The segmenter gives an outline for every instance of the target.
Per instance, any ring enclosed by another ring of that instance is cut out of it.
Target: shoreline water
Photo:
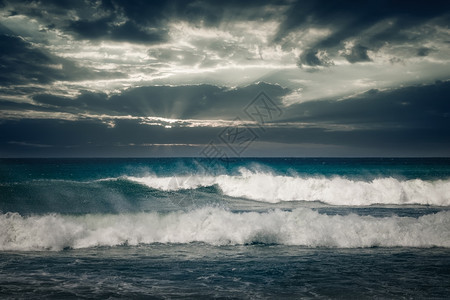
[[[445,201],[450,201],[446,186],[450,180],[450,159],[268,159],[248,158],[208,165],[191,158],[166,159],[26,159],[0,160],[0,294],[4,299],[37,297],[50,298],[241,298],[398,298],[445,299],[450,292],[450,208]],[[308,199],[296,199],[298,195],[314,195]],[[385,199],[379,203],[370,199]]]

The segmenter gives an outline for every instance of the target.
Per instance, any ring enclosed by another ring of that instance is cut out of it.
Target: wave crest
[[[390,177],[379,178],[369,181],[353,180],[337,176],[332,178],[316,177],[284,176],[261,172],[252,172],[246,169],[241,169],[239,175],[202,176],[198,175],[178,177],[159,177],[155,176],[137,177],[124,177],[128,180],[142,184],[152,188],[168,191],[199,188],[200,187],[217,185],[226,196],[245,198],[253,200],[275,203],[282,201],[321,201],[333,205],[342,205],[361,206],[377,204],[399,205],[410,204],[445,206],[450,206],[450,180],[443,180],[427,181],[419,179],[407,180],[401,180]]]
[[[379,246],[384,247],[450,247],[450,211],[444,211],[434,214],[425,215],[418,218],[396,216],[380,218],[370,216],[346,215],[323,215],[313,210],[304,208],[287,211],[278,210],[262,213],[253,212],[235,213],[217,208],[203,208],[188,212],[175,212],[167,214],[148,213],[113,215],[93,215],[71,216],[55,214],[25,217],[15,213],[0,214],[0,250],[60,250],[66,248],[83,248],[101,246],[131,245],[161,243],[179,243],[202,242],[214,245],[230,245],[260,243],[268,243],[314,247],[333,247],[346,248]]]

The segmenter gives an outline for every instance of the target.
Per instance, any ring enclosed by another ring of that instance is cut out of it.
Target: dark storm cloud
[[[280,27],[276,39],[280,39],[293,30],[313,25],[321,27],[337,26],[335,33],[318,43],[325,47],[330,47],[349,37],[355,36],[379,21],[386,20],[394,17],[399,19],[393,28],[388,28],[379,33],[378,36],[385,39],[391,37],[399,36],[399,30],[408,26],[418,25],[422,22],[438,16],[444,16],[448,18],[448,14],[450,7],[449,1],[429,1],[425,2],[417,1],[407,2],[382,0],[366,2],[362,1],[333,1],[320,0],[316,1],[296,1],[290,8],[287,14],[287,17]]]
[[[123,41],[134,43],[154,43],[165,42],[167,33],[161,24],[165,17],[163,11],[167,5],[166,1],[122,1],[79,1],[25,0],[23,1],[9,1],[13,13],[26,15],[37,19],[48,28],[55,28],[66,32],[80,39],[97,40],[101,39]],[[137,12],[135,18],[132,17],[134,8]]]
[[[29,43],[20,37],[7,34],[0,33],[0,86],[34,83],[45,84],[58,80],[81,80],[103,77],[125,77],[125,75],[119,72],[112,72],[110,73],[102,71],[98,72],[79,67],[74,63],[69,60],[58,57],[34,47]]]
[[[274,12],[263,9],[267,4],[276,5],[286,5],[290,1],[269,1],[257,0],[241,1],[237,0],[223,1],[182,0],[171,0],[167,1],[161,0],[156,1],[128,0],[112,0],[103,2],[104,7],[115,7],[116,11],[120,10],[124,12],[125,16],[141,24],[158,25],[168,20],[174,19],[183,20],[195,23],[200,21],[207,26],[216,26],[224,21],[226,22],[234,20],[247,20],[266,19],[274,17]]]
[[[119,120],[113,128],[99,121],[93,120],[68,121],[62,120],[41,120],[25,119],[21,120],[0,122],[0,156],[22,155],[26,156],[45,155],[67,156],[100,155],[112,155],[133,156],[143,149],[138,145],[182,143],[190,144],[194,143],[201,144],[207,144],[217,133],[217,128],[204,127],[198,128],[173,128],[169,129],[159,126],[144,125],[135,120]],[[149,146],[146,146],[144,154],[149,155]]]
[[[9,1],[11,13],[27,15],[39,19],[44,26],[61,30],[78,38],[96,41],[107,40],[154,45],[169,42],[169,25],[174,22],[184,21],[196,26],[216,27],[238,21],[263,21],[274,20],[281,23],[273,39],[274,44],[287,44],[289,33],[296,31],[305,31],[311,28],[331,29],[331,34],[318,40],[310,45],[306,45],[298,59],[298,66],[323,67],[334,65],[333,60],[343,48],[345,41],[356,40],[355,46],[343,55],[350,63],[371,61],[367,51],[377,51],[387,43],[402,43],[406,42],[420,45],[421,40],[434,34],[432,27],[423,28],[419,27],[429,21],[445,26],[450,20],[449,14],[450,6],[449,1],[407,2],[395,2],[384,0],[375,2],[353,1],[329,1],[325,0],[309,1],[228,1],[224,2],[195,0],[184,1],[180,0],[159,1],[127,0],[80,1],[21,0],[23,1]],[[202,46],[221,54],[233,54],[254,59],[247,49],[241,49],[236,45],[221,44],[217,50],[206,41],[193,41],[196,47],[196,53],[184,53],[181,63],[191,62],[200,63],[202,67],[216,64],[201,52]],[[425,56],[430,52],[418,50],[417,56]],[[377,30],[372,27],[381,22],[385,22]],[[295,48],[300,45],[290,45]],[[417,28],[414,32],[410,28]],[[371,27],[373,31],[367,32]]]
[[[49,105],[63,112],[104,114],[117,115],[150,116],[155,116],[167,118],[180,118],[184,119],[197,118],[203,119],[226,118],[233,118],[241,114],[246,105],[254,99],[262,90],[269,94],[280,105],[280,98],[290,92],[278,85],[259,83],[240,88],[232,89],[210,85],[176,86],[152,86],[130,89],[116,95],[108,96],[102,93],[84,92],[75,99],[64,98],[51,95],[38,95],[34,97],[34,101],[42,105]]]
[[[347,40],[354,39],[364,42],[364,46],[356,46],[346,58],[352,63],[363,61],[368,61],[367,50],[376,51],[387,42],[420,41],[419,36],[404,31],[412,27],[418,27],[423,23],[437,17],[443,17],[439,22],[443,25],[448,24],[449,18],[450,2],[446,1],[413,2],[385,1],[332,1],[320,0],[318,1],[297,1],[291,6],[274,39],[275,43],[282,43],[284,38],[291,32],[297,30],[304,30],[311,27],[332,29],[331,35],[319,40],[300,56],[299,62],[311,66],[322,66],[326,65],[319,59],[314,58],[317,51],[324,50],[331,52],[337,52],[338,48],[342,48],[342,43]],[[371,34],[363,32],[381,21],[385,21],[385,27]],[[419,33],[420,37],[427,33]]]
[[[433,50],[433,49],[425,47],[422,47],[417,50],[417,56],[423,56],[421,57],[428,56]]]
[[[332,100],[309,102],[291,106],[283,109],[285,118],[267,125],[263,134],[258,128],[258,142],[290,144],[314,144],[361,149],[353,153],[376,153],[380,155],[389,155],[395,153],[402,153],[410,155],[422,155],[426,154],[449,155],[450,143],[450,105],[448,101],[450,94],[450,82],[437,82],[431,85],[407,87],[388,91],[371,91],[354,98],[340,101]],[[115,120],[115,125],[111,126],[102,120],[88,119],[71,121],[65,120],[45,120],[23,119],[21,120],[4,120],[0,125],[0,145],[4,155],[37,151],[50,153],[51,149],[58,149],[59,153],[97,153],[96,150],[111,156],[119,148],[127,149],[128,156],[138,152],[136,145],[149,144],[206,144],[217,136],[226,127],[179,127],[165,128],[161,126],[150,126],[137,119]],[[156,93],[145,98],[150,102],[139,102],[137,109],[146,103],[158,111],[160,116],[176,107],[178,102],[173,100],[169,107],[162,101],[151,102],[151,99],[158,99]],[[110,101],[118,106],[117,101],[100,94],[83,95],[75,100],[64,100],[78,102],[80,109],[95,97],[104,111],[104,101]],[[214,109],[227,106],[219,103],[211,106],[207,100],[205,105],[191,106],[192,110],[199,110],[212,117],[222,114]],[[72,103],[62,103],[63,99],[47,97],[45,103],[58,106],[60,111],[64,111],[64,107],[71,107]],[[225,92],[215,86],[203,87],[204,90],[211,89],[210,95],[224,93],[231,97],[243,92],[238,90]],[[142,89],[132,89],[126,99],[145,94]],[[181,96],[178,90],[173,90],[171,96]],[[246,92],[252,94],[254,86]],[[192,95],[201,96],[191,91]],[[123,105],[129,103],[124,100]],[[41,147],[35,145],[47,145]]]
[[[63,79],[65,75],[63,71],[51,67],[58,64],[56,61],[49,56],[34,48],[29,44],[20,38],[15,36],[11,36],[2,34],[0,37],[0,85],[32,83],[47,83],[59,79]]]
[[[447,53],[441,50],[437,26],[448,27],[450,2],[392,2],[385,0],[374,2],[348,1],[182,1],[111,0],[93,1],[48,0],[0,1],[10,10],[3,15],[24,15],[28,17],[5,18],[5,24],[23,33],[23,37],[0,24],[0,111],[3,117],[0,121],[0,156],[17,155],[136,155],[138,145],[161,144],[207,144],[225,129],[223,120],[231,120],[238,116],[245,119],[244,109],[261,90],[267,93],[276,105],[282,107],[282,98],[293,93],[295,80],[302,83],[304,90],[313,89],[315,82],[318,90],[342,81],[343,85],[329,90],[352,92],[353,82],[327,77],[312,77],[300,70],[281,81],[282,73],[278,68],[275,82],[288,82],[292,90],[274,84],[262,83],[232,88],[206,84],[178,86],[141,86],[155,78],[148,74],[153,67],[162,78],[160,83],[197,82],[187,66],[195,66],[197,73],[202,67],[231,65],[244,68],[247,61],[258,59],[265,63],[261,49],[266,48],[270,58],[270,36],[254,37],[246,31],[241,35],[235,32],[244,26],[259,30],[255,26],[281,23],[273,39],[276,49],[287,49],[287,43],[299,54],[298,65],[306,71],[318,70],[333,65],[340,55],[352,64],[378,60],[371,55],[386,45],[392,50],[384,61],[404,62],[408,56],[417,59],[428,56],[437,61]],[[263,134],[258,127],[258,142],[298,145],[305,144],[350,147],[354,149],[377,149],[383,155],[394,153],[430,154],[437,153],[449,155],[450,143],[450,82],[439,82],[429,85],[395,88],[396,83],[406,84],[409,79],[391,77],[378,80],[382,75],[371,76],[354,66],[345,66],[346,72],[335,74],[346,79],[353,70],[375,86],[391,86],[390,90],[381,91],[375,90],[341,101],[334,98],[291,105],[283,108],[283,119],[268,123]],[[71,82],[56,91],[44,90],[46,85],[54,82],[118,78],[128,76],[119,72],[96,71],[92,66],[130,72],[129,89],[111,92],[116,83],[91,82],[97,87],[105,89],[105,93],[82,90],[92,88],[88,83],[81,89]],[[112,45],[113,50],[96,50],[96,45],[103,40],[153,45],[152,47],[130,46],[132,59],[115,59],[124,53],[116,49],[126,45]],[[212,82],[229,82],[220,70],[200,74]],[[424,81],[432,77],[435,64],[406,70],[418,74],[423,70]],[[188,46],[169,39],[169,31],[172,27],[176,33],[189,35]],[[291,67],[292,57],[287,60],[267,61],[268,68]],[[237,68],[230,72],[240,84],[248,74]],[[44,46],[67,58],[72,55],[88,68],[46,51]],[[78,95],[71,98],[53,95],[69,91]],[[179,71],[186,71],[179,82],[175,79]],[[37,35],[38,30],[48,30],[47,34]],[[173,122],[156,118],[181,119]],[[392,79],[392,84],[386,85],[382,81]],[[22,20],[33,22],[22,26]],[[70,48],[70,42],[80,48]],[[268,70],[262,68],[261,77]],[[134,49],[145,49],[135,54]]]
[[[353,98],[341,101],[327,100],[307,102],[290,106],[285,115],[284,122],[300,121],[315,124],[332,124],[353,126],[359,128],[369,128],[387,130],[396,130],[433,129],[445,131],[450,134],[450,91],[450,82],[436,82],[435,84],[420,86],[414,86],[385,91],[372,90]]]
[[[46,107],[43,107],[35,105],[28,103],[22,103],[11,101],[5,100],[1,100],[0,98],[0,110],[6,111],[9,110],[15,110],[13,111],[21,110],[40,111],[54,111],[56,110],[50,108],[50,110]]]
[[[369,50],[368,48],[361,45],[354,45],[350,50],[350,52],[342,55],[344,57],[351,63],[370,61],[372,61],[371,60],[368,55],[367,51]]]
[[[90,39],[96,39],[105,37],[109,33],[110,29],[108,23],[111,21],[110,18],[105,18],[93,21],[82,20],[71,22],[68,28],[78,34],[79,36]]]
[[[449,1],[408,2],[381,0],[383,1],[329,1],[325,0],[309,1],[228,1],[176,0],[162,1],[124,0],[78,1],[21,0],[23,1],[9,1],[13,12],[38,18],[48,26],[53,26],[84,39],[107,39],[137,43],[158,43],[166,41],[168,24],[173,21],[184,21],[194,24],[213,27],[235,21],[270,20],[282,21],[278,31],[274,38],[274,43],[283,43],[283,38],[293,31],[309,28],[332,28],[332,34],[309,47],[312,52],[323,50],[331,50],[350,38],[361,39],[370,50],[376,50],[386,42],[415,39],[403,31],[413,26],[417,26],[436,17],[445,17],[441,21],[444,25],[448,23]],[[370,35],[363,35],[363,31],[379,22],[391,20],[391,25]],[[268,6],[275,8],[288,8],[283,15],[276,9],[267,9]]]
[[[297,64],[301,67],[302,65],[313,66],[311,67],[319,66],[323,66],[327,67],[332,65],[334,64],[332,60],[328,57],[327,53],[322,51],[318,49],[309,49],[300,55],[300,56]]]
[[[148,43],[158,43],[163,42],[167,40],[167,33],[163,30],[156,31],[156,30],[151,32],[145,31],[137,26],[134,22],[129,21],[119,26],[115,26],[111,32],[111,38],[114,40],[121,41],[140,42],[140,41]]]
[[[428,154],[450,156],[450,96],[450,82],[437,82],[433,84],[422,86],[414,86],[385,91],[379,91],[373,90],[354,98],[345,100],[326,100],[310,102],[294,105],[284,109],[284,118],[278,121],[281,124],[285,122],[292,122],[290,126],[271,127],[267,129],[263,139],[273,142],[298,144],[305,143],[328,145],[335,145],[359,149],[380,155],[399,153],[410,155],[421,155]],[[301,124],[300,128],[294,125],[297,121]]]
[[[238,20],[254,20],[269,19],[276,16],[274,12],[263,9],[267,5],[267,1],[228,1],[224,2],[189,0],[154,0],[150,1],[136,0],[73,1],[72,1],[28,0],[24,1],[8,1],[13,8],[19,8],[15,12],[38,18],[49,27],[55,27],[79,38],[93,40],[104,39],[137,43],[164,43],[167,39],[167,26],[170,21],[184,21],[205,26],[217,26],[223,22],[228,22]],[[270,5],[286,5],[287,1],[273,1]],[[69,11],[78,18],[75,19],[68,17]]]

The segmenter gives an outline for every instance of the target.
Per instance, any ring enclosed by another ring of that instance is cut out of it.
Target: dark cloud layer
[[[286,17],[274,39],[274,43],[279,43],[291,32],[295,30],[304,30],[310,27],[332,28],[333,32],[328,36],[318,41],[300,56],[299,63],[311,66],[331,65],[325,64],[319,59],[314,58],[319,51],[337,52],[345,40],[356,39],[365,45],[357,45],[352,49],[351,54],[345,56],[349,62],[354,63],[362,61],[369,61],[367,50],[376,51],[387,42],[414,41],[418,36],[405,33],[405,28],[418,27],[425,22],[440,17],[439,21],[444,25],[450,21],[450,1],[430,1],[426,2],[420,1],[405,2],[399,1],[332,1],[320,0],[318,1],[296,1],[289,10]],[[380,22],[385,22],[384,27],[371,33],[366,33],[367,30]]]
[[[20,37],[0,33],[0,86],[35,83],[42,84],[46,84],[58,80],[66,80],[64,81],[93,79],[102,77],[106,78],[111,77],[125,77],[126,75],[119,72],[115,72],[95,71],[79,67],[72,61],[58,57],[39,49],[34,48],[31,44]]]
[[[433,129],[446,131],[450,134],[450,92],[450,82],[436,82],[435,84],[422,86],[414,86],[385,91],[371,90],[359,96],[349,99],[340,101],[328,100],[309,102],[293,105],[286,113],[284,121],[306,122],[311,123],[345,125],[358,127],[388,130],[407,129]],[[441,137],[447,139],[450,135]]]
[[[351,48],[350,53],[345,54],[341,55],[343,56],[351,63],[362,62],[371,61],[367,53],[369,49],[368,48],[361,45],[356,45]]]
[[[289,93],[289,90],[276,85],[260,83],[240,88],[232,89],[210,85],[178,86],[152,86],[130,89],[120,94],[108,97],[106,94],[100,93],[84,92],[75,99],[66,98],[42,94],[34,97],[34,101],[41,105],[46,105],[63,112],[139,116],[144,117],[148,116],[168,118],[187,119],[233,119],[239,115],[247,104],[255,98],[260,91],[265,90],[280,105],[280,98]]]
[[[352,63],[368,61],[367,50],[377,51],[384,43],[415,40],[417,36],[406,33],[405,28],[418,27],[425,22],[435,19],[445,26],[450,20],[450,5],[448,1],[407,2],[399,1],[329,1],[325,0],[307,1],[218,1],[192,0],[147,1],[137,0],[69,1],[36,0],[6,1],[13,7],[10,14],[23,14],[39,19],[49,27],[56,27],[79,38],[94,40],[104,39],[137,43],[162,43],[166,41],[168,25],[171,21],[184,21],[197,25],[216,27],[222,24],[242,20],[246,21],[275,19],[282,22],[273,38],[273,43],[285,43],[284,39],[293,31],[311,28],[331,28],[333,33],[319,40],[304,51],[300,58],[300,63],[311,66],[332,65],[317,58],[317,51],[325,51],[337,53],[337,48],[341,48],[344,41],[356,38],[362,45],[356,45],[351,54],[345,57]],[[368,34],[364,31],[383,21],[387,25]],[[285,9],[283,15],[278,14],[277,9]],[[268,5],[274,9],[267,9]],[[71,17],[67,17],[70,11]]]
[[[346,41],[355,40],[356,44],[343,55],[350,63],[367,62],[371,60],[367,51],[377,51],[387,43],[396,43],[403,42],[417,44],[425,37],[434,34],[432,27],[420,27],[424,23],[431,22],[445,26],[450,22],[450,5],[448,1],[409,2],[381,0],[376,2],[352,1],[329,1],[325,0],[307,1],[223,1],[187,0],[151,1],[131,0],[72,1],[30,0],[8,1],[12,9],[10,14],[22,14],[37,18],[49,28],[57,28],[77,38],[95,41],[106,40],[147,44],[162,44],[168,41],[168,26],[173,21],[184,21],[196,26],[219,27],[234,21],[268,20],[273,19],[281,22],[273,39],[274,44],[286,45],[290,43],[288,36],[292,31],[306,31],[310,28],[330,29],[332,33],[303,48],[298,60],[298,66],[325,67],[333,65],[333,60],[343,48]],[[429,52],[425,47],[417,46],[417,56],[426,56]],[[280,9],[285,13],[279,14]]]
[[[330,149],[351,148],[361,155],[403,153],[410,155],[450,155],[450,83],[441,70],[433,74],[432,68],[446,66],[445,30],[450,22],[450,1],[407,2],[382,0],[374,2],[311,0],[278,1],[132,0],[71,1],[67,0],[0,0],[4,25],[0,25],[0,156],[54,156],[148,155],[150,145],[181,145],[174,155],[182,155],[185,150],[195,148],[194,155],[218,135],[236,116],[244,120],[258,133],[258,143],[291,145],[324,145]],[[272,120],[262,129],[249,121],[243,109],[262,91],[270,96],[273,103],[283,110],[282,119]],[[388,78],[382,78],[381,68],[390,62],[404,64],[405,68]],[[283,99],[291,102],[295,94],[309,93],[314,88],[318,90],[304,98],[317,100],[284,106]],[[349,95],[363,90],[359,86],[375,86],[380,87],[341,101],[332,96],[324,100],[322,95]],[[251,78],[278,78],[270,83],[249,83],[246,67],[256,74]],[[421,67],[406,66],[408,60],[423,63]],[[105,83],[95,80],[127,78],[118,84],[112,80]],[[224,80],[208,79],[221,73]],[[331,93],[319,93],[329,85]],[[370,70],[376,70],[381,73],[371,76]],[[234,82],[222,87],[219,82]],[[445,81],[429,84],[437,78]],[[337,81],[320,82],[321,78]],[[341,66],[346,70],[334,73]],[[367,64],[374,68],[363,70]],[[395,83],[384,84],[392,78]],[[327,77],[317,75],[329,72]],[[273,82],[285,84],[286,88]]]
[[[318,66],[322,66],[326,67],[330,66],[334,64],[332,60],[328,57],[327,53],[318,49],[308,49],[301,54],[298,61],[298,65],[301,67],[302,65],[313,66],[313,67]]]
[[[267,125],[263,134],[259,131],[259,142],[297,144],[315,144],[362,149],[361,153],[406,151],[403,153],[449,155],[450,143],[450,105],[448,101],[450,94],[450,82],[438,82],[431,85],[411,87],[382,92],[372,91],[351,99],[340,101],[333,100],[312,102],[294,105],[284,109],[285,118]],[[4,121],[0,125],[0,147],[6,156],[33,150],[43,153],[57,151],[61,154],[72,155],[75,150],[93,155],[102,149],[106,155],[112,155],[117,147],[131,151],[134,147],[143,151],[139,145],[152,144],[205,144],[215,139],[225,127],[180,127],[166,128],[162,126],[149,125],[133,119],[115,121],[115,126],[111,127],[102,120],[90,119],[72,121],[64,120],[50,120],[25,119]],[[231,99],[241,93],[241,97],[256,89],[255,85],[246,90],[224,91],[219,87],[209,86],[198,90],[212,90],[208,95],[218,95],[216,101],[207,101],[204,106],[191,102],[192,108],[198,115],[206,111],[208,116],[217,108],[217,116],[225,105],[219,101],[228,93]],[[82,102],[88,99],[93,102],[96,95],[100,104],[88,108],[92,110],[104,111],[108,105],[105,97],[99,94],[95,95],[82,95],[77,100],[47,99],[41,103],[58,105],[60,111],[75,106],[62,101],[74,101],[81,109],[85,108],[88,102]],[[163,101],[148,104],[161,115],[165,108]],[[130,97],[145,94],[139,89],[135,89],[119,97]],[[120,108],[112,96],[109,111]],[[195,91],[195,87],[179,87],[184,92]],[[174,88],[172,95],[181,95],[180,90]],[[171,109],[176,106],[177,101],[173,99]],[[258,88],[271,88],[266,85],[259,85]],[[278,90],[274,86],[272,92]]]
[[[44,52],[35,48],[19,37],[2,34],[0,37],[0,85],[22,84],[31,83],[49,83],[56,80],[74,80],[82,78],[86,78],[87,75],[93,78],[93,73],[85,69],[78,68],[75,64],[69,61]]]
[[[60,72],[50,72],[50,65],[55,63],[49,57],[34,49],[24,41],[18,37],[6,35],[0,35],[0,64],[1,68],[0,77],[0,84],[4,85],[9,84],[18,84],[31,81],[39,83],[46,83],[51,81],[56,78],[62,78],[63,74]]]
[[[425,47],[422,47],[417,50],[417,55],[419,56],[423,56],[421,57],[428,56],[432,51],[433,53],[433,49]]]
[[[19,13],[38,18],[50,27],[56,26],[79,38],[92,40],[105,39],[119,41],[125,41],[133,43],[161,43],[166,41],[168,23],[173,20],[190,22],[194,24],[200,24],[213,27],[231,20],[239,20],[266,19],[274,17],[274,13],[263,8],[269,3],[257,0],[249,1],[228,1],[224,2],[191,0],[154,0],[150,1],[136,0],[71,1],[34,0],[8,1],[14,7],[20,8],[20,12],[16,10],[11,11],[12,15]],[[269,5],[286,5],[289,1],[272,1]],[[66,17],[69,10],[78,18],[72,20]]]

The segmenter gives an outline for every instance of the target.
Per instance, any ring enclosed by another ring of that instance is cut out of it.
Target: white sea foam
[[[159,177],[155,176],[137,177],[125,177],[126,179],[160,190],[172,190],[193,189],[202,186],[217,185],[226,196],[239,197],[260,201],[276,203],[282,201],[293,201],[297,200],[308,201],[320,201],[334,205],[351,205],[355,206],[379,204],[392,204],[396,205],[413,204],[443,206],[450,206],[450,180],[441,180],[427,181],[419,179],[407,180],[401,180],[389,177],[380,178],[369,181],[353,180],[337,176],[332,178],[318,177],[284,176],[261,172],[253,172],[242,168],[239,175],[201,176],[197,175],[180,177]]]
[[[251,212],[237,213],[217,208],[207,207],[188,212],[175,212],[167,214],[149,213],[110,215],[93,215],[71,216],[54,214],[37,216],[22,216],[16,213],[8,213],[0,215],[0,250],[60,250],[66,248],[83,248],[99,246],[112,246],[124,244],[132,245],[158,243],[179,243],[202,242],[214,245],[235,245],[253,243],[271,243],[312,247],[335,247],[346,248],[379,246],[384,247],[450,247],[450,211],[444,211],[434,214],[425,215],[418,218],[393,216],[381,218],[351,214],[330,216],[305,208],[288,211],[277,210],[264,213]]]

